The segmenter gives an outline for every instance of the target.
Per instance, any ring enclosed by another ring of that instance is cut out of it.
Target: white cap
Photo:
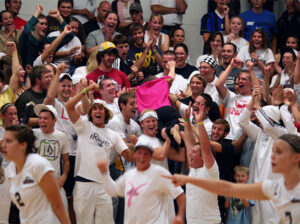
[[[71,78],[70,74],[66,73],[61,73],[63,74],[60,74],[59,78],[59,82],[60,82],[66,78],[72,81],[72,76]]]
[[[96,99],[92,101],[91,107],[95,104],[99,104],[103,105],[108,112],[109,114],[109,120],[113,118],[113,116],[114,116],[112,112],[108,107],[107,103],[105,101],[98,99]]]
[[[277,123],[279,123],[280,119],[280,111],[278,106],[268,105],[266,106],[265,106],[262,108],[264,112],[265,112],[267,116]]]
[[[85,79],[86,81],[86,79],[85,75],[77,73],[75,74],[73,74],[72,79],[72,84],[75,85],[80,82],[81,79]]]
[[[52,113],[57,120],[58,118],[57,110],[51,105],[39,104],[35,106],[34,107],[34,112],[38,117],[40,116],[40,112],[44,110],[48,111]]]

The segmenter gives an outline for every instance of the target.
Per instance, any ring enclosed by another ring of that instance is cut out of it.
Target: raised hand
[[[72,31],[72,27],[70,25],[66,25],[64,28],[63,33],[66,35],[70,34]]]
[[[59,75],[64,72],[67,67],[65,63],[60,63],[59,65],[58,63],[56,75],[57,74]]]
[[[52,10],[50,10],[48,14],[50,16],[57,19],[60,18],[60,14],[58,10],[56,9]]]

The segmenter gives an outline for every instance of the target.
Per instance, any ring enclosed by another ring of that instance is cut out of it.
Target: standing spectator
[[[264,0],[251,0],[252,6],[252,8],[240,14],[240,17],[243,19],[245,27],[245,38],[249,41],[252,34],[255,29],[260,28],[264,30],[266,34],[268,39],[268,43],[269,47],[272,47],[273,52],[276,52],[276,44],[277,40],[276,36],[277,32],[276,20],[275,15],[271,12],[267,10],[264,10],[263,7]]]
[[[91,19],[84,24],[84,26],[85,32],[87,37],[90,32],[100,29],[102,29],[104,25],[104,21],[107,14],[111,9],[110,4],[108,1],[101,1],[97,9],[97,16]]]
[[[300,26],[300,17],[299,13],[297,13],[294,0],[285,0],[286,9],[278,20],[277,23],[278,30],[277,39],[277,52],[283,49],[289,36],[296,36],[299,40],[300,38],[300,29],[295,28]]]
[[[90,33],[89,34],[86,39],[85,46],[86,44],[86,50],[89,56],[93,51],[99,48],[101,43],[105,41],[112,41],[112,40],[115,36],[119,34],[116,30],[118,21],[118,17],[116,13],[112,11],[111,11],[106,14],[104,22],[104,26],[100,29],[94,31]]]
[[[86,77],[89,83],[91,79],[93,81],[96,83],[98,82],[98,78],[100,78],[100,81],[106,76],[112,79],[114,82],[116,92],[120,91],[123,87],[129,88],[131,87],[128,78],[125,73],[119,70],[113,68],[112,66],[116,58],[118,53],[116,48],[114,44],[111,42],[105,41],[107,42],[103,42],[100,46],[100,50],[97,55],[98,64],[98,68],[86,76]],[[99,92],[94,95],[96,98],[100,98]]]
[[[204,44],[208,41],[210,34],[214,32],[214,31],[218,31],[225,32],[226,28],[225,20],[229,21],[229,8],[227,5],[229,1],[230,0],[216,0],[217,6],[216,10],[213,12],[209,12],[202,17],[201,19],[201,23],[200,34],[203,35]]]
[[[95,17],[96,7],[96,0],[73,0],[74,3],[72,11],[72,15],[79,20],[82,24],[86,23],[89,19],[91,19]]]
[[[64,21],[67,23],[69,23],[69,18],[72,12],[73,6],[73,0],[58,0],[57,7],[57,9],[63,20]],[[47,34],[51,33],[49,32],[57,31],[62,28],[60,26],[61,22],[57,21],[54,17],[53,19],[50,15],[46,17],[48,22]]]
[[[268,48],[267,39],[266,35],[263,29],[259,28],[259,29],[254,30],[251,36],[249,46],[243,46],[236,57],[243,61],[244,65],[243,69],[247,69],[247,63],[250,61],[254,63],[254,67],[253,67],[255,75],[259,80],[263,81],[264,79],[264,68],[268,66],[272,69],[274,64],[275,60],[272,50]]]
[[[162,30],[163,33],[168,34],[172,31],[171,30],[178,26],[182,26],[183,15],[187,9],[188,5],[185,0],[151,0],[150,5],[151,3],[151,7],[152,13],[158,13],[162,15],[163,15],[164,23]]]
[[[0,52],[7,54],[6,47],[6,42],[11,41],[15,42],[17,47],[19,47],[19,38],[21,34],[21,30],[16,29],[14,24],[13,21],[12,13],[11,12],[7,10],[4,10],[0,12],[0,22],[3,27],[4,28],[0,30]]]
[[[240,0],[230,0],[228,4],[228,6],[230,9],[230,13],[234,16],[238,16],[240,14],[240,10],[241,6]],[[208,12],[213,12],[217,8],[217,4],[215,0],[208,0]]]
[[[144,41],[144,37],[145,33],[143,25],[142,25],[138,23],[134,23],[130,28],[132,35],[133,40],[133,44],[130,48],[128,52],[128,58],[133,61],[137,61],[136,62],[137,69],[142,71],[144,75],[144,79],[145,78],[150,75],[156,75],[158,72],[158,64],[161,68],[161,58],[159,46],[155,45],[156,41],[156,37],[152,36],[147,43]]]
[[[5,6],[6,10],[10,11],[12,14],[14,20],[14,24],[16,29],[21,29],[26,25],[27,21],[23,20],[22,18],[18,17],[19,12],[21,8],[22,2],[21,0],[5,0]]]
[[[176,27],[170,32],[169,37],[169,50],[175,51],[174,50],[174,48],[177,44],[184,43],[185,37],[185,32],[183,28],[181,27]],[[188,54],[186,61],[187,64],[191,64],[190,56]]]
[[[247,40],[243,38],[244,34],[244,24],[242,18],[235,16],[230,19],[230,21],[229,34],[224,36],[224,42],[227,43],[231,43],[235,44],[237,48],[237,53],[241,48],[241,47],[245,46],[249,44]]]

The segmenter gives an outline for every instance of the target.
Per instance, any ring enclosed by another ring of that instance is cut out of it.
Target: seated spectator
[[[144,38],[145,42],[149,42],[148,41],[154,34],[156,37],[156,43],[155,43],[161,50],[163,52],[169,49],[169,36],[161,32],[161,31],[163,24],[163,19],[162,15],[158,14],[152,14],[149,20],[148,27],[149,28],[145,31],[145,35]]]
[[[289,36],[295,36],[298,40],[300,37],[300,30],[294,27],[300,27],[300,16],[298,12],[297,14],[295,3],[295,1],[291,0],[285,0],[285,2],[286,10],[282,13],[281,17],[277,20],[278,33],[277,34],[277,52],[279,52],[285,47],[285,43],[286,43]]]
[[[196,67],[199,68],[200,64],[200,63],[204,58],[208,56],[212,56],[216,61],[217,65],[219,64],[219,60],[224,42],[223,36],[221,32],[217,31],[211,33],[204,47],[205,49],[205,54],[198,57],[196,63]]]
[[[129,43],[127,37],[123,35],[117,35],[113,40],[114,45],[115,43],[116,48],[118,51],[118,56],[114,64],[114,68],[122,71],[127,75],[130,82],[132,86],[136,86],[139,82],[143,80],[144,77],[142,72],[141,71],[133,70],[137,67],[133,64],[135,63],[129,59],[128,60]]]
[[[156,36],[154,36],[150,37],[149,41],[145,43],[144,37],[145,33],[143,25],[139,23],[134,23],[130,28],[133,40],[133,44],[130,48],[128,52],[128,59],[129,59],[136,62],[135,64],[138,70],[142,71],[144,75],[144,79],[151,75],[156,75],[158,72],[158,66],[162,67],[161,64],[161,57],[160,53],[161,53],[159,48],[156,44],[155,46],[156,40]]]
[[[169,45],[169,50],[170,50],[174,51],[174,47],[178,44],[180,43],[184,43],[185,37],[185,32],[183,28],[181,27],[176,27],[170,32],[169,37],[170,40]],[[186,62],[187,64],[191,64],[190,56],[188,55]]]
[[[272,49],[275,54],[276,50],[276,39],[277,41],[276,35],[278,31],[277,32],[276,20],[275,15],[271,12],[267,10],[266,11],[263,7],[264,0],[251,0],[252,6],[252,8],[240,14],[240,17],[243,19],[245,27],[245,39],[249,41],[250,42],[251,41],[251,37],[253,33],[257,28],[261,28],[266,34],[268,46],[272,46]]]
[[[100,78],[100,82],[106,75],[106,77],[110,77],[114,82],[116,94],[117,93],[122,89],[125,87],[126,88],[130,88],[131,86],[129,81],[125,73],[123,73],[123,72],[113,68],[112,66],[116,58],[118,53],[116,48],[115,45],[111,42],[105,41],[107,42],[104,42],[100,45],[100,49],[97,55],[98,67],[97,69],[90,73],[86,76],[89,84],[91,79],[93,82],[97,83]],[[95,92],[94,96],[96,97],[94,98],[100,98],[99,92]]]
[[[225,43],[222,49],[221,58],[222,59],[221,61],[222,63],[216,66],[216,71],[215,75],[218,76],[228,67],[232,59],[236,57],[237,53],[237,48],[235,44],[231,43]],[[226,86],[230,91],[234,92],[234,80],[240,71],[240,69],[238,68],[234,68],[236,69],[233,69],[226,81]]]
[[[243,61],[244,65],[243,69],[247,69],[247,61],[250,61],[254,63],[254,72],[257,78],[262,81],[264,80],[264,75],[263,71],[266,66],[270,66],[273,70],[273,66],[275,61],[274,56],[272,50],[268,48],[267,36],[266,35],[263,29],[259,28],[254,31],[251,36],[249,46],[245,46],[241,48],[237,56],[237,58],[241,59]]]
[[[14,24],[16,29],[21,30],[23,29],[27,22],[28,21],[23,20],[22,18],[18,17],[19,12],[21,8],[22,3],[21,0],[5,0],[5,6],[6,10],[10,11],[14,20]]]
[[[247,40],[243,38],[244,34],[244,24],[242,18],[235,16],[230,19],[230,21],[229,34],[223,36],[224,40],[224,43],[231,43],[235,44],[237,48],[237,52],[244,46],[248,45],[249,44]]]
[[[44,8],[40,5],[37,5],[37,9],[32,17],[28,22],[25,27],[19,40],[20,42],[20,49],[23,65],[24,68],[28,65],[32,66],[35,59],[39,56],[37,53],[42,52],[45,44],[50,43],[54,41],[55,37],[49,38],[51,37],[46,37],[46,31],[48,26],[46,17],[42,13]],[[49,10],[49,16],[54,18],[58,20],[60,24],[62,31],[66,25],[66,24],[61,16],[57,10]],[[67,43],[74,37],[74,33],[70,33],[64,38],[58,47],[59,48]]]
[[[217,5],[217,6],[216,10],[212,12],[209,12],[201,17],[201,23],[200,34],[203,35],[204,44],[208,41],[210,34],[214,32],[215,31],[225,32],[226,30],[226,25],[225,20],[229,20],[229,8],[227,5],[229,2],[229,0],[215,0]]]
[[[101,1],[97,9],[97,16],[84,23],[84,28],[86,36],[88,36],[90,32],[103,28],[104,24],[105,17],[110,10],[111,10],[110,3],[107,1]]]
[[[186,62],[188,55],[188,50],[187,46],[183,43],[179,44],[177,44],[174,49],[174,51],[176,55],[176,66],[175,73],[180,75],[184,77],[185,79],[189,79],[193,75],[198,73],[198,69],[194,66],[191,65],[187,63]]]
[[[118,18],[117,14],[111,11],[106,14],[103,28],[94,31],[90,33],[89,34],[86,39],[85,45],[86,49],[88,55],[90,55],[94,50],[99,48],[101,43],[105,41],[112,41],[112,40],[115,36],[119,34],[119,33],[115,31],[117,26]]]
[[[6,49],[6,42],[10,41],[14,41],[16,44],[18,48],[19,46],[19,38],[21,34],[21,30],[16,29],[14,24],[13,21],[12,14],[11,12],[7,10],[4,10],[0,12],[0,22],[3,28],[0,31],[0,52],[7,54]]]
[[[72,12],[72,16],[78,19],[82,25],[83,24],[85,23],[89,20],[95,17],[96,9],[96,0],[73,0],[74,5],[73,6]]]

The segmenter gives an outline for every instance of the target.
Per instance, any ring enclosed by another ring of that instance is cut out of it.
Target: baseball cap
[[[135,151],[136,151],[141,148],[144,148],[148,149],[151,153],[151,155],[154,151],[153,152],[153,148],[149,143],[149,142],[142,140],[138,140],[137,144],[136,144],[134,152]]]
[[[140,3],[135,2],[131,4],[129,10],[129,12],[134,11],[143,12],[142,7]]]
[[[103,105],[104,108],[108,111],[109,115],[109,120],[113,118],[113,116],[114,116],[112,112],[108,107],[107,103],[105,101],[98,99],[96,99],[92,101],[91,107],[91,109],[94,104],[99,104]]]
[[[104,41],[106,42],[102,42],[100,45],[99,52],[102,53],[114,52],[116,54],[118,53],[116,48],[115,44],[109,41]]]
[[[73,81],[71,76],[69,76],[71,75],[67,73],[63,73],[61,74],[60,74],[59,78],[59,82],[63,81],[64,79],[68,79],[72,81]]]
[[[45,110],[51,112],[57,120],[58,118],[57,110],[51,105],[39,104],[38,103],[35,107],[34,105],[34,112],[39,118],[39,116],[41,112],[41,111]]]
[[[85,79],[86,81],[86,79],[85,75],[79,73],[75,73],[74,75],[73,73],[72,80],[72,84],[75,85],[81,81],[81,79]]]

